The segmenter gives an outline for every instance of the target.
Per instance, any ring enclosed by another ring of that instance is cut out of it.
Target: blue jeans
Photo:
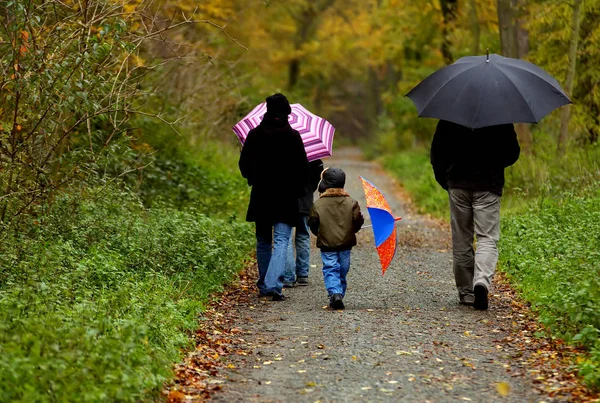
[[[295,232],[296,257],[294,262],[293,242],[290,236],[284,278],[284,282],[292,282],[296,281],[297,277],[308,277],[309,273],[310,253],[310,236],[308,224],[308,216],[300,216]]]
[[[351,250],[343,250],[345,251],[333,252],[326,252],[322,251],[321,253],[323,264],[323,273],[325,286],[329,296],[336,294],[341,294],[345,296],[347,285],[346,278],[350,265]]]
[[[282,294],[283,276],[287,254],[287,250],[292,228],[290,225],[283,223],[276,223],[273,225],[256,222],[257,258],[259,270],[259,278],[257,284],[260,294],[266,294],[270,292]],[[274,244],[272,248],[272,240]]]

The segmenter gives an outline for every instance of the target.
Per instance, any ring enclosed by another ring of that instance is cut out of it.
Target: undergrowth
[[[28,231],[17,233],[13,241],[4,240],[0,249],[0,401],[139,401],[157,393],[164,381],[170,378],[172,363],[180,359],[182,348],[189,346],[189,332],[195,328],[199,313],[210,295],[233,277],[243,264],[252,245],[253,237],[249,225],[231,220],[211,219],[192,208],[183,211],[157,204],[147,211],[136,197],[116,187],[102,188],[102,197],[94,198],[92,194],[64,194],[43,217],[32,222]]]

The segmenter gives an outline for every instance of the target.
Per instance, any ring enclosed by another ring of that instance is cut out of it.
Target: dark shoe
[[[280,294],[274,293],[272,299],[272,301],[283,301],[287,299],[283,294]]]
[[[474,292],[475,298],[473,306],[476,310],[488,310],[488,291],[486,287],[482,285],[476,285],[474,288]]]
[[[308,277],[298,277],[296,283],[299,286],[307,286],[308,284]]]
[[[259,292],[259,297],[263,298],[266,297],[271,297],[276,293],[270,292]]]
[[[330,299],[330,308],[331,308],[335,310],[343,310],[345,307],[343,303],[343,298],[341,294],[333,294]]]
[[[460,299],[459,303],[460,305],[469,306],[473,306],[474,304],[474,299],[475,301],[474,295],[463,295],[465,296],[461,296]]]
[[[284,282],[283,284],[283,288],[293,288],[297,286],[296,282]]]

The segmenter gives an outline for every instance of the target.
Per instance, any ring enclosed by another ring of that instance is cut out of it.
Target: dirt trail
[[[335,312],[325,309],[327,302],[321,271],[322,264],[318,250],[313,248],[311,259],[310,286],[287,290],[288,301],[274,302],[253,296],[249,306],[236,306],[238,319],[234,326],[240,329],[241,346],[249,355],[231,355],[232,369],[227,370],[220,390],[212,395],[212,400],[225,402],[242,401],[278,402],[397,401],[423,402],[466,401],[482,402],[499,401],[529,402],[552,401],[536,392],[533,379],[513,358],[522,354],[501,340],[509,337],[511,315],[507,315],[506,303],[492,297],[490,311],[481,312],[459,305],[453,281],[448,230],[419,215],[410,214],[395,182],[374,163],[363,161],[358,150],[345,149],[326,161],[326,166],[339,166],[347,172],[347,190],[361,205],[367,218],[363,192],[358,176],[362,175],[378,186],[385,194],[394,212],[404,218],[398,223],[399,245],[397,255],[383,278],[370,229],[360,231],[359,246],[353,249],[345,311]]]

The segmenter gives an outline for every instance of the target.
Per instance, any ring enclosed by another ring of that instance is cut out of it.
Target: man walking
[[[437,182],[448,191],[451,217],[453,257],[453,270],[460,304],[473,306],[479,310],[488,310],[488,295],[498,258],[497,244],[500,236],[500,199],[504,185],[504,169],[516,162],[520,154],[520,147],[512,124],[493,126],[473,130],[451,122],[440,120],[437,126],[431,146],[430,159]],[[476,253],[473,246],[475,234],[477,238]]]
[[[239,161],[239,167],[242,175],[252,188],[246,220],[256,223],[257,255],[259,278],[257,285],[261,296],[271,296],[278,301],[285,299],[282,292],[284,271],[292,227],[296,226],[299,218],[298,198],[304,194],[304,188],[308,174],[308,163],[305,149],[300,134],[289,125],[288,116],[291,112],[291,107],[286,97],[281,94],[275,94],[266,98],[267,111],[260,125],[250,131],[244,144]]]

